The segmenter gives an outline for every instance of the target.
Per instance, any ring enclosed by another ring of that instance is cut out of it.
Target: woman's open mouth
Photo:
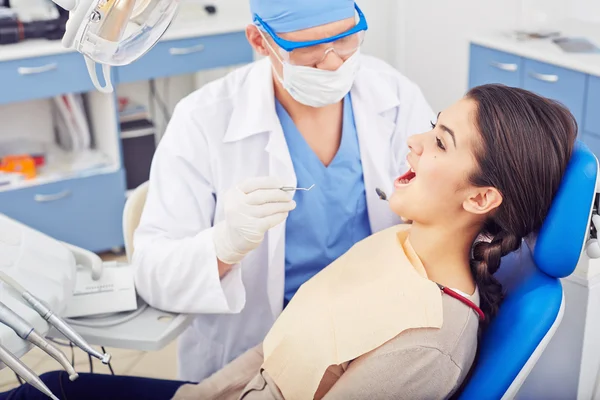
[[[395,180],[394,184],[396,188],[402,187],[410,184],[416,178],[416,174],[412,167],[407,172],[399,177]]]

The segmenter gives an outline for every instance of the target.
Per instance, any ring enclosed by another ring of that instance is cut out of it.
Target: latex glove
[[[235,264],[241,261],[245,255],[259,246],[262,242],[267,231],[284,221],[288,215],[296,206],[292,193],[279,190],[284,184],[278,177],[258,177],[248,179],[236,187],[228,191],[225,197],[224,209],[225,219],[215,225],[214,242],[217,258],[227,264]]]

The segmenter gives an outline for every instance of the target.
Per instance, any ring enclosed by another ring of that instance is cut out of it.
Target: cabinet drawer
[[[244,32],[233,33],[195,38],[160,42],[141,58],[135,62],[125,66],[118,67],[117,72],[118,83],[123,83],[167,76],[192,73],[202,70],[238,64],[253,62],[253,52],[251,47],[248,43]]]
[[[469,85],[470,88],[484,84],[491,83],[498,83],[514,87],[522,87],[522,69],[523,61],[521,57],[511,54],[495,50],[472,44],[470,48]]]
[[[575,116],[580,127],[583,127],[583,113],[587,78],[586,74],[531,60],[525,60],[524,77],[524,88],[537,93],[543,96],[554,99],[560,102],[570,109],[571,113]]]
[[[78,53],[68,53],[48,56],[0,62],[0,104],[50,97],[66,93],[75,93],[93,90],[94,87],[87,71],[83,56]]]
[[[590,149],[599,160],[600,160],[600,135],[596,135],[592,133],[588,132],[583,132],[582,136],[582,140]]]
[[[585,131],[600,135],[600,78],[590,76],[588,84],[588,92],[586,104],[584,127]]]
[[[0,193],[0,212],[52,237],[92,251],[104,251],[123,244],[122,224],[122,213],[125,201],[125,189],[123,171],[73,179]]]

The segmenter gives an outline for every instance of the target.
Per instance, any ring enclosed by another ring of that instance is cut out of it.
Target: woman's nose
[[[417,155],[421,155],[422,151],[423,151],[422,138],[422,134],[414,134],[416,135],[409,136],[407,140],[408,148],[409,146],[410,151],[417,154]]]

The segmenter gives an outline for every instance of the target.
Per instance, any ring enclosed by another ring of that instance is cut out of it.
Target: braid
[[[499,268],[502,257],[518,249],[521,244],[521,238],[518,237],[505,231],[499,231],[490,242],[484,241],[476,243],[473,249],[473,259],[471,263],[471,269],[480,292],[482,310],[486,316],[485,325],[489,322],[490,318],[494,317],[504,297],[501,283],[493,276]]]

